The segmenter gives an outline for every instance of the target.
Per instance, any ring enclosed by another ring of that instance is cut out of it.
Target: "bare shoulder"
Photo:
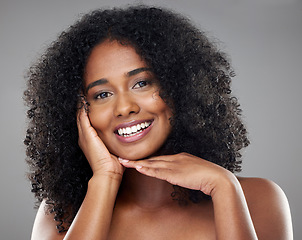
[[[64,238],[65,234],[63,233],[59,234],[56,227],[57,223],[54,219],[54,218],[53,214],[50,214],[45,211],[46,204],[44,200],[40,206],[37,212],[36,218],[35,219],[32,233],[31,240],[60,240]]]
[[[241,185],[244,192],[245,196],[254,225],[260,240],[261,239],[293,239],[292,225],[291,218],[290,210],[287,198],[282,189],[275,183],[269,180],[261,178],[245,178],[239,177],[238,179]]]
[[[260,198],[265,198],[270,197],[274,198],[278,197],[279,198],[286,199],[286,197],[283,191],[277,184],[270,180],[262,178],[256,178],[238,177],[238,179],[246,196],[246,198],[250,198],[251,199],[256,200]],[[260,199],[263,200],[265,199]]]

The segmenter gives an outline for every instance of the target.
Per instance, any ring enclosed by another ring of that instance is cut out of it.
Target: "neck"
[[[128,202],[136,205],[145,209],[151,209],[163,207],[169,204],[173,201],[171,195],[173,191],[173,186],[167,182],[162,180],[151,177],[146,176],[138,172],[134,169],[126,169],[123,178],[119,193],[119,197],[124,203]]]

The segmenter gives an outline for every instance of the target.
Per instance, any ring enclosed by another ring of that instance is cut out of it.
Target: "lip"
[[[127,123],[118,125],[115,131],[115,134],[118,140],[124,143],[129,143],[137,141],[141,139],[148,134],[151,129],[152,129],[153,125],[153,120],[140,120],[138,121],[134,121]],[[132,136],[126,137],[120,136],[117,132],[118,129],[121,128],[129,127],[135,125],[145,122],[149,122],[151,121],[151,125],[147,128],[145,129],[141,132]]]
[[[133,126],[139,124],[146,122],[151,122],[151,124],[152,124],[154,120],[153,119],[149,119],[147,120],[133,120],[129,122],[120,124],[116,126],[116,128],[114,130],[115,134],[117,132],[119,128],[124,128]]]

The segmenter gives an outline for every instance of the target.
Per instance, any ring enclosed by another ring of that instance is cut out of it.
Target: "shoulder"
[[[248,206],[254,224],[258,235],[264,237],[258,239],[292,239],[292,227],[290,210],[287,198],[282,189],[275,183],[269,180],[261,178],[245,178],[239,177],[238,179],[242,187]],[[274,237],[271,237],[273,233]]]
[[[48,240],[56,240],[63,239],[65,235],[65,233],[58,233],[58,231],[56,227],[57,223],[54,219],[54,215],[46,212],[46,205],[45,201],[43,201],[40,206],[37,212],[36,218],[35,219],[32,233],[31,240],[41,239]]]
[[[256,178],[238,177],[238,179],[245,194],[247,198],[251,199],[256,200],[260,198],[264,198],[271,197],[276,198],[274,197],[282,198],[284,201],[284,197],[286,200],[286,197],[283,191],[277,184],[270,180],[262,178]]]

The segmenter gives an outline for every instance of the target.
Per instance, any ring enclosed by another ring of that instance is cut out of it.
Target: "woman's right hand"
[[[112,155],[108,150],[98,135],[95,129],[91,125],[87,112],[83,106],[78,110],[77,117],[77,125],[78,129],[79,137],[78,143],[80,147],[85,155],[88,161],[93,172],[93,176],[107,176],[120,179],[121,181],[124,171],[124,167],[121,165],[116,156]]]

